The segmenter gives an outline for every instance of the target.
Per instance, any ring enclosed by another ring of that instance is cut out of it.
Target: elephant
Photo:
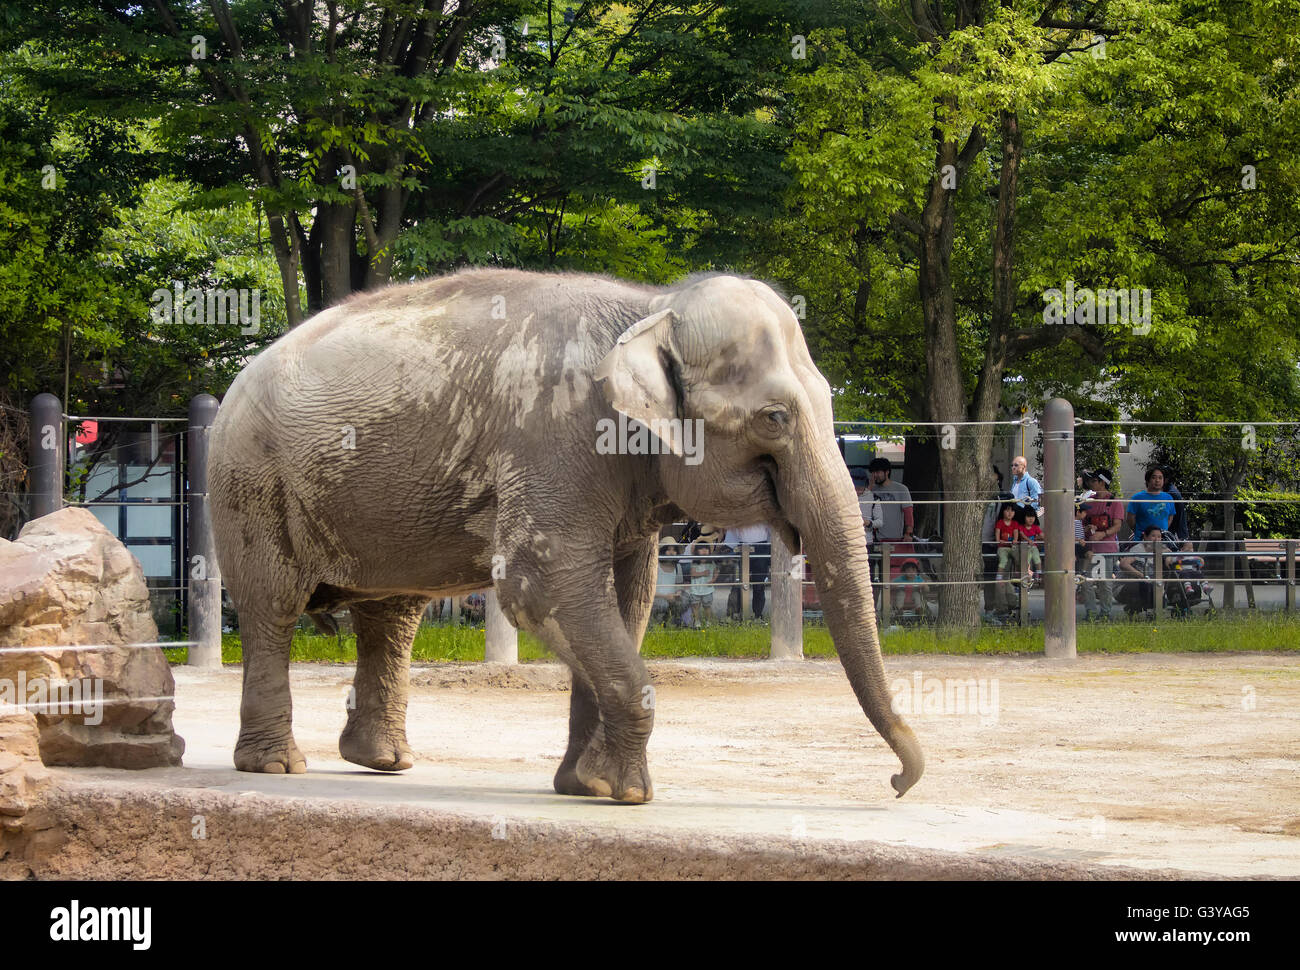
[[[654,797],[645,751],[654,721],[653,693],[640,650],[654,595],[658,538],[664,525],[686,518],[722,527],[767,523],[793,551],[803,544],[839,658],[865,715],[902,762],[891,783],[899,797],[920,779],[925,759],[914,732],[891,706],[877,635],[864,530],[854,487],[835,440],[830,385],[814,365],[794,311],[768,284],[732,275],[707,273],[661,288],[594,275],[474,269],[357,294],[314,316],[263,350],[240,373],[224,397],[210,436],[209,493],[218,566],[238,613],[243,642],[241,725],[233,760],[240,771],[305,772],[305,761],[294,740],[288,671],[292,632],[300,615],[350,608],[358,637],[354,697],[338,747],[344,760],[381,771],[400,771],[414,764],[405,729],[411,647],[427,602],[492,587],[509,621],[539,638],[572,670],[568,745],[553,781],[556,792],[641,803]]]

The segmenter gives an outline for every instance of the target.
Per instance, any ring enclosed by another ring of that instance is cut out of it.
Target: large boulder
[[[15,542],[0,541],[0,712],[15,706],[34,712],[38,726],[40,755],[45,765],[103,766],[129,768],[180,765],[185,742],[172,731],[174,679],[159,647],[131,646],[159,640],[141,567],[135,557],[86,509],[69,507],[29,522]],[[64,649],[70,645],[88,645],[86,650]]]

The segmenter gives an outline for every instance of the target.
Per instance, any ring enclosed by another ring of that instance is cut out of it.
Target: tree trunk
[[[1236,537],[1235,514],[1235,502],[1230,500],[1236,496],[1228,495],[1229,500],[1224,507],[1224,542],[1223,547],[1225,554],[1223,561],[1225,582],[1222,600],[1222,607],[1225,611],[1235,609],[1235,575],[1237,562],[1235,544]]]
[[[290,236],[293,230],[287,225],[283,215],[268,213],[268,230],[281,277],[285,300],[287,325],[290,330],[300,324],[303,319],[298,275],[301,267],[301,249]]]
[[[356,203],[340,204],[320,204],[317,210],[317,223],[313,228],[313,237],[319,232],[319,263],[322,309],[341,302],[354,292],[352,267],[352,256],[356,248]]]
[[[957,427],[967,419],[967,406],[950,269],[955,213],[952,190],[945,187],[944,170],[956,171],[959,159],[956,142],[944,141],[937,146],[936,171],[920,221],[918,282],[926,336],[927,402],[932,421],[954,423],[954,448],[940,448],[939,459],[944,486],[945,510],[944,543],[939,592],[939,628],[974,632],[979,625],[981,588],[977,581],[983,573],[980,535],[984,506],[971,500],[986,492],[991,452],[991,435],[985,427]],[[946,429],[938,428],[942,440]]]

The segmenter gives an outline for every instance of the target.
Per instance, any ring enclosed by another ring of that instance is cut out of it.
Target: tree
[[[856,236],[874,240],[876,252],[859,261],[853,278],[877,333],[912,317],[881,318],[898,294],[877,297],[884,279],[894,288],[913,280],[923,342],[924,408],[929,421],[992,421],[1002,406],[1006,379],[1073,367],[1097,369],[1115,355],[1128,361],[1154,347],[1187,346],[1194,326],[1183,309],[1188,286],[1203,285],[1204,265],[1176,269],[1160,250],[1166,226],[1133,219],[1136,210],[1199,202],[1200,193],[1229,198],[1238,186],[1209,187],[1217,168],[1238,160],[1243,144],[1223,145],[1223,126],[1258,131],[1279,148],[1272,164],[1288,172],[1295,153],[1281,146],[1294,129],[1294,114],[1252,99],[1260,87],[1280,92],[1294,70],[1294,41],[1277,4],[1231,5],[1128,0],[1121,2],[912,3],[906,29],[879,3],[844,4],[842,25],[812,35],[821,62],[794,82],[798,130],[791,161],[796,171],[795,211],[809,220],[820,191],[821,218],[840,232],[834,249],[852,253]],[[971,581],[980,570],[978,497],[986,497],[992,428],[978,424],[940,454],[947,509],[943,579]],[[1050,293],[1073,289],[1073,279],[1084,289],[1141,287],[1153,299],[1150,329],[1099,327],[1091,309],[1051,317]],[[941,587],[941,624],[971,630],[978,620],[978,587],[970,584]],[[1190,197],[1169,192],[1141,166],[1170,156],[1183,160],[1202,192]],[[1294,259],[1294,245],[1284,233],[1270,259]],[[1252,17],[1276,29],[1255,33]]]
[[[66,0],[62,24],[30,21],[17,34],[54,53],[27,74],[66,109],[161,119],[159,136],[176,156],[176,174],[205,188],[194,204],[212,206],[254,201],[265,210],[292,325],[349,294],[385,283],[397,272],[434,272],[468,261],[560,263],[559,235],[602,224],[609,199],[626,208],[625,229],[637,231],[641,201],[658,227],[673,222],[664,215],[710,195],[710,209],[729,196],[737,213],[771,203],[762,175],[779,176],[780,151],[755,113],[772,94],[768,52],[785,46],[767,27],[766,3],[581,3],[562,16],[550,0],[466,0],[453,6],[438,0],[357,0],[317,3],[212,0],[204,5],[158,0],[145,4]],[[704,246],[715,220],[695,220],[694,244]]]
[[[276,301],[274,259],[259,252],[253,207],[246,205],[198,217],[177,212],[193,189],[168,180],[156,180],[146,132],[106,119],[57,117],[0,65],[0,235],[0,492],[0,535],[12,535],[22,519],[21,495],[26,480],[27,408],[32,397],[44,391],[58,392],[70,413],[181,415],[195,393],[221,392],[255,348],[284,331],[283,304]],[[256,332],[238,325],[157,325],[151,318],[150,296],[160,285],[170,289],[173,279],[191,285],[250,288],[265,292]],[[116,439],[108,428],[96,442],[96,455],[112,450]]]

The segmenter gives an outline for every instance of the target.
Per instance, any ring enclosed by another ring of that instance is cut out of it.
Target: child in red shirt
[[[1042,566],[1039,545],[1043,535],[1042,529],[1036,523],[1036,510],[1027,506],[1024,517],[1025,521],[1021,527],[1021,533],[1023,540],[1029,543],[1028,563],[1035,582],[1041,581]]]
[[[995,524],[995,534],[998,550],[998,565],[997,580],[1005,580],[1012,562],[1012,554],[1015,543],[1019,541],[1021,533],[1021,524],[1015,520],[1016,504],[1007,502],[1001,507],[999,520]]]

